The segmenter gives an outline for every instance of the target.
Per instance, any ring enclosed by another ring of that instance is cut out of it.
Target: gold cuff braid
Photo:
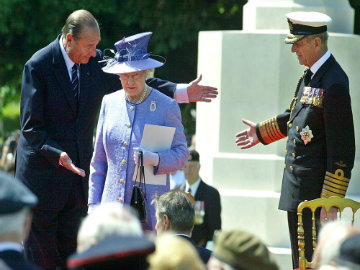
[[[259,123],[258,125],[260,134],[264,142],[268,144],[276,141],[281,139],[285,137],[285,135],[281,133],[276,117],[274,117],[272,118]]]
[[[322,191],[321,196],[323,198],[327,198],[331,196],[345,197],[346,192],[349,184],[350,179],[344,177],[344,171],[340,169],[337,169],[334,174],[331,173],[327,171],[326,173]]]

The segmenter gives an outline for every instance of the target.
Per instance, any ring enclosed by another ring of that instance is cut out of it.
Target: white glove
[[[143,165],[146,166],[154,166],[154,167],[158,166],[159,162],[159,155],[156,153],[139,148],[133,148],[134,152],[134,161],[136,165],[138,165],[138,161],[139,151],[140,149],[143,153]]]
[[[96,204],[90,204],[92,205],[88,205],[88,212],[86,213],[91,214],[97,206]]]

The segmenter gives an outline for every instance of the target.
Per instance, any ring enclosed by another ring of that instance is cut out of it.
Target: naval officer
[[[290,32],[285,40],[286,44],[291,44],[291,51],[296,54],[299,64],[307,67],[296,88],[295,94],[288,109],[283,113],[262,122],[256,123],[246,120],[242,121],[250,127],[236,134],[236,143],[243,149],[249,148],[260,142],[265,145],[269,144],[281,139],[287,138],[285,161],[279,209],[287,211],[293,262],[293,267],[297,268],[299,259],[297,239],[297,208],[300,202],[321,197],[337,196],[344,197],[349,183],[354,162],[355,148],[354,131],[348,77],[329,50],[327,44],[328,37],[327,26],[331,21],[330,17],[324,14],[316,12],[291,12],[286,15],[288,21]],[[307,248],[312,246],[311,227],[311,213],[306,211],[303,215],[306,244]],[[317,222],[325,217],[324,209],[315,214]],[[308,261],[312,259],[313,248],[308,248],[305,255]],[[335,218],[337,210],[333,209],[329,212],[330,217]],[[311,232],[307,236],[306,232]]]

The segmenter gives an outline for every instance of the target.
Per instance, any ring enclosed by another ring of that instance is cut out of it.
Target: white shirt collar
[[[71,80],[72,74],[72,68],[75,63],[71,60],[69,56],[65,50],[62,40],[63,40],[63,35],[62,35],[59,40],[59,43],[62,54],[65,61],[66,66],[67,68],[70,80]]]
[[[187,192],[190,186],[191,191],[191,194],[194,198],[195,196],[195,195],[199,186],[201,180],[199,177],[198,180],[191,185],[189,185],[187,181],[186,182],[185,192],[186,190]]]
[[[312,76],[312,78],[315,74],[324,63],[330,58],[331,54],[329,50],[319,59],[319,60],[312,65],[310,69],[313,74]]]
[[[23,248],[19,243],[15,242],[0,242],[0,253],[1,251],[14,250],[19,252],[23,252]]]

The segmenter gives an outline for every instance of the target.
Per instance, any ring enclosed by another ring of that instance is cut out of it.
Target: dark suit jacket
[[[270,143],[287,136],[286,154],[279,209],[295,212],[300,201],[318,199],[323,191],[326,198],[330,195],[344,196],[350,179],[355,157],[355,148],[354,131],[348,77],[332,55],[315,74],[310,82],[310,86],[314,92],[309,94],[303,91],[304,83],[300,84],[297,100],[292,113],[288,109],[284,113],[266,121],[257,124],[257,134],[261,142],[265,144]],[[306,145],[300,133],[305,130],[308,125],[313,137]]]
[[[201,180],[195,195],[195,201],[205,201],[205,211],[204,222],[199,225],[195,225],[192,234],[191,238],[195,241],[196,245],[205,246],[207,241],[211,241],[213,238],[214,230],[221,230],[221,206],[220,195],[217,189],[207,184]],[[185,190],[185,183],[180,188],[181,190]]]
[[[122,88],[117,75],[104,73],[98,61],[102,58],[101,52],[97,50],[97,56],[90,59],[88,63],[80,65],[80,90],[78,106],[74,97],[68,72],[59,45],[59,36],[56,40],[44,48],[35,53],[25,65],[23,75],[20,109],[21,131],[17,152],[16,176],[26,184],[39,198],[39,208],[53,210],[62,209],[66,201],[72,186],[73,181],[82,181],[84,188],[84,204],[87,204],[89,166],[93,151],[93,140],[94,128],[98,112],[103,96],[108,93]],[[67,152],[75,165],[85,170],[87,177],[83,179],[58,165],[60,155],[63,151]],[[148,82],[149,85],[172,96],[177,85],[154,79]]]
[[[210,258],[212,252],[209,250],[203,247],[198,246],[194,241],[194,240],[187,236],[183,235],[177,235],[185,239],[191,243],[196,249],[201,259],[205,265],[206,265],[208,261]]]
[[[4,251],[0,251],[0,259],[4,261],[11,269],[29,269],[38,270],[42,269],[40,267],[36,266],[25,260],[24,254],[14,250],[8,250]]]

